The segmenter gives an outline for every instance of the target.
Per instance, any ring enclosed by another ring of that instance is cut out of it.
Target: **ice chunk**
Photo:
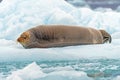
[[[120,76],[117,76],[117,77],[112,80],[120,80]]]
[[[0,38],[10,39],[15,40],[18,36],[19,34],[28,29],[35,26],[43,24],[47,24],[46,23],[51,15],[50,15],[55,9],[56,8],[60,9],[60,10],[65,13],[64,14],[68,15],[67,13],[74,9],[74,7],[66,2],[67,1],[61,0],[37,0],[39,1],[33,0],[25,0],[27,1],[21,0],[16,0],[18,1],[14,0],[9,1],[7,0],[3,0],[0,5],[0,13],[3,15],[0,15]],[[68,17],[62,19],[64,19],[68,20],[69,15]],[[51,20],[55,20],[57,19],[53,19]],[[60,22],[59,20],[58,22],[62,23]],[[73,21],[69,22],[70,23]],[[58,15],[59,17],[59,14]]]
[[[89,78],[85,72],[77,71],[72,71],[74,70],[70,71],[62,70],[64,71],[60,70],[62,71],[55,71],[48,73],[43,73],[40,67],[34,62],[30,64],[24,68],[17,71],[15,71],[10,75],[7,77],[7,80],[92,80],[94,79]]]
[[[3,0],[0,4],[0,14],[1,12],[0,19],[0,51],[0,61],[21,61],[32,60],[30,61],[38,60],[42,61],[51,60],[75,60],[80,58],[97,57],[117,58],[119,58],[120,57],[119,53],[120,53],[119,47],[120,49],[120,41],[119,37],[120,27],[120,13],[118,12],[113,11],[105,12],[94,11],[88,8],[76,8],[71,5],[65,1],[63,0],[16,0],[10,0],[12,1],[7,0]],[[111,34],[113,39],[111,44],[91,45],[77,46],[73,46],[61,48],[38,49],[25,49],[20,45],[16,43],[15,42],[16,38],[24,31],[35,26],[39,25],[42,24],[61,24],[72,25],[87,26],[92,27],[98,29],[103,29],[107,31],[107,32]]]
[[[110,33],[111,34],[116,32],[120,32],[120,26],[119,28],[120,23],[119,22],[120,18],[120,14],[119,12],[111,11],[104,12],[94,11],[88,8],[76,8],[71,5],[65,1],[63,0],[37,0],[39,1],[31,0],[25,0],[27,1],[21,0],[13,0],[9,1],[7,0],[3,0],[0,5],[0,11],[1,15],[0,16],[0,38],[14,40],[24,31],[35,26],[37,26],[43,24],[61,24],[72,25],[87,26],[99,29],[104,29]]]
[[[58,72],[53,72],[48,74],[46,77],[42,78],[42,80],[49,80],[47,79],[52,80],[94,80],[91,78],[89,78],[85,72],[75,71],[56,71]]]
[[[13,74],[8,77],[7,76],[7,80],[30,80],[34,79],[32,80],[39,78],[39,77],[43,77],[44,75],[44,73],[42,72],[40,67],[34,62],[31,64],[30,64],[26,67],[20,70],[13,72],[11,73]]]

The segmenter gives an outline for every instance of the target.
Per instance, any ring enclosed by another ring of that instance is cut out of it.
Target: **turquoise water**
[[[60,67],[64,67],[68,66],[72,67],[75,71],[82,71],[86,72],[89,77],[91,77],[96,80],[111,80],[120,75],[120,59],[79,59],[81,60],[69,61],[41,61],[43,62],[36,61],[37,64],[42,68],[44,72],[48,73],[54,71],[53,69],[48,71],[47,69]],[[0,65],[0,72],[4,78],[11,74],[11,72],[15,71],[19,69],[21,69],[28,65],[29,64],[33,62],[31,61],[26,61],[22,62],[1,62]]]

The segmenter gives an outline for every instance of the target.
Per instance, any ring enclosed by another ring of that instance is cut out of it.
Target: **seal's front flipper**
[[[104,30],[99,30],[101,33],[103,37],[103,43],[105,43],[109,41],[110,44],[112,40],[112,39],[110,34]]]

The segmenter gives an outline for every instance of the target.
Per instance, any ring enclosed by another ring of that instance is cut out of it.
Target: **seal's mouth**
[[[24,42],[24,39],[20,37],[17,39],[17,42],[22,43]]]
[[[25,46],[26,42],[23,38],[19,37],[17,40],[17,42],[24,46]]]

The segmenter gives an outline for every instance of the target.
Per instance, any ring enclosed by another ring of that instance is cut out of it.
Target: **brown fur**
[[[82,27],[78,26],[73,26],[57,25],[42,25],[38,26],[34,28],[32,28],[28,30],[21,34],[21,36],[16,40],[24,46],[22,47],[29,48],[41,48],[58,47],[69,46],[78,45],[95,44],[101,44],[105,42],[106,40],[104,42],[103,38],[104,40],[103,34],[101,34],[101,31],[91,28]]]
[[[103,39],[103,43],[105,43],[109,41],[110,44],[112,40],[111,35],[104,30],[100,30],[101,34],[102,32]]]

